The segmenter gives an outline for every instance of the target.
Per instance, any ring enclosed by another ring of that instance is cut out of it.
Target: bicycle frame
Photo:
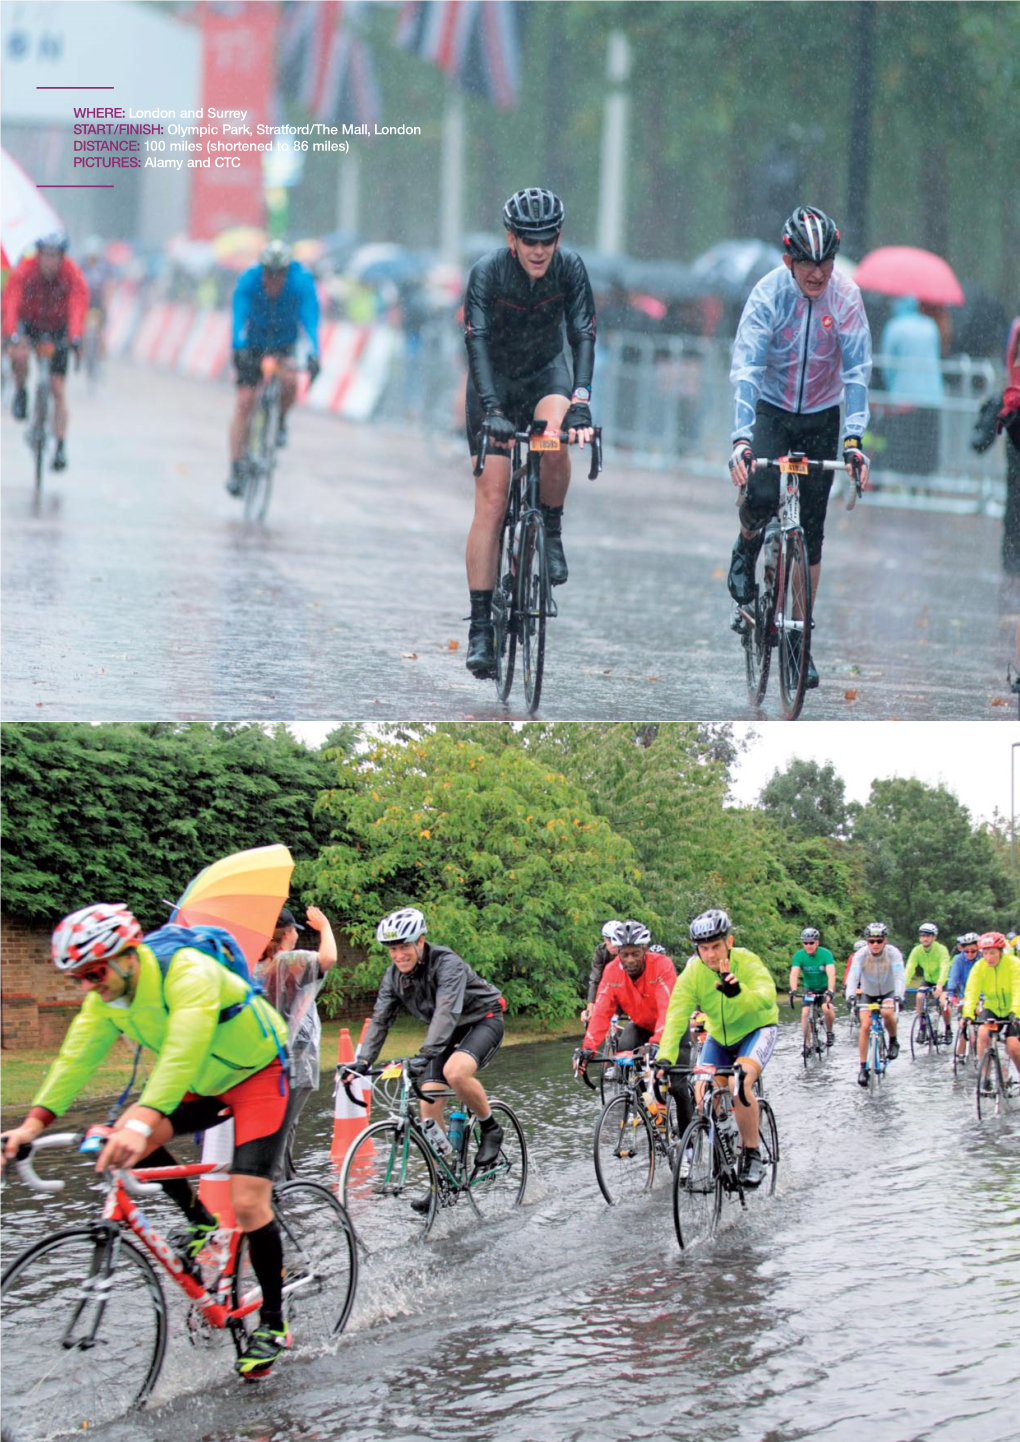
[[[868,1050],[870,1072],[879,1082],[882,1078],[887,1064],[885,1034],[885,1027],[882,1017],[881,1002],[860,1003],[859,1011],[866,1007],[871,1013]]]

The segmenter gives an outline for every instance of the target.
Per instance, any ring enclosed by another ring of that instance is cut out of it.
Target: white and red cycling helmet
[[[136,946],[143,938],[142,928],[134,916],[123,903],[109,904],[100,903],[85,907],[65,917],[53,931],[51,942],[51,960],[60,971],[71,974],[100,962],[108,961],[119,954]]]

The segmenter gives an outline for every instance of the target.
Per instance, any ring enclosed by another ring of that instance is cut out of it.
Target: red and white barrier
[[[331,1158],[335,1166],[341,1166],[350,1148],[367,1127],[369,1122],[371,1095],[371,1079],[363,1077],[352,1078],[348,1083],[351,1092],[357,1100],[352,1101],[340,1079],[340,1069],[355,1062],[355,1054],[349,1030],[342,1027],[338,1047],[338,1068],[335,1092],[334,1123],[331,1150]]]

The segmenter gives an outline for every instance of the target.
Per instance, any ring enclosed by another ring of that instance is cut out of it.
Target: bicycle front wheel
[[[910,1044],[912,1060],[924,1055],[930,1056],[934,1045],[934,1040],[930,1020],[924,1012],[915,1015],[911,1025]]]
[[[32,437],[35,491],[37,496],[41,493],[45,461],[46,445],[48,430],[47,423],[48,401],[47,393],[41,382],[35,401]],[[48,387],[48,381],[44,384]]]
[[[533,516],[522,528],[518,565],[517,609],[521,640],[523,680],[528,713],[533,715],[539,706],[543,681],[547,611],[549,588],[544,525],[539,517]]]
[[[610,1205],[617,1205],[628,1195],[651,1188],[655,1169],[655,1150],[653,1133],[649,1122],[638,1109],[631,1095],[625,1094],[610,1101],[603,1110],[595,1129],[594,1154],[596,1176],[603,1195]]]
[[[800,715],[804,699],[810,654],[811,622],[811,584],[803,532],[797,527],[787,533],[780,601],[781,610],[777,616],[779,680],[784,720],[794,720]]]
[[[517,521],[517,495],[515,484],[512,480],[506,514],[500,536],[495,586],[492,599],[491,612],[494,631],[494,645],[496,664],[496,688],[499,701],[505,703],[509,698],[514,674],[517,645],[517,627],[513,612],[515,586],[512,565],[512,551]]]
[[[468,1179],[469,1196],[480,1214],[491,1221],[521,1205],[525,1194],[528,1172],[528,1150],[523,1130],[516,1115],[508,1105],[494,1100],[490,1104],[492,1116],[501,1127],[504,1135],[499,1154],[495,1161],[480,1171],[472,1172]],[[472,1124],[472,1142],[476,1149],[481,1139],[480,1126],[475,1120]]]
[[[327,1188],[315,1182],[293,1181],[273,1190],[273,1206],[283,1241],[285,1313],[292,1329],[292,1346],[312,1347],[343,1329],[351,1313],[357,1285],[358,1265],[353,1229],[344,1208]],[[251,1266],[246,1237],[240,1239],[233,1293],[233,1306],[239,1307],[258,1285]],[[250,1313],[242,1322],[247,1331],[257,1326],[257,1313]]]
[[[55,1233],[26,1250],[4,1271],[0,1284],[0,1373],[2,1377],[4,1435],[19,1440],[73,1431],[78,1433],[108,1423],[142,1403],[154,1386],[163,1362],[167,1341],[166,1303],[159,1277],[146,1255],[115,1227],[78,1227]]]
[[[749,632],[743,637],[748,702],[751,707],[760,707],[765,697],[769,678],[772,651],[775,602],[774,583],[765,575],[764,547],[760,547],[755,565],[755,597],[749,608],[753,614],[753,623]]]
[[[979,1119],[988,1119],[998,1115],[1003,1106],[1004,1084],[1000,1060],[996,1051],[989,1047],[982,1058],[978,1070],[976,1097],[977,1115]]]
[[[438,1203],[438,1177],[436,1165],[428,1147],[406,1121],[389,1121],[372,1124],[351,1147],[344,1161],[340,1181],[340,1196],[351,1220],[357,1240],[368,1256],[423,1240],[434,1222]]]
[[[673,1215],[677,1240],[682,1250],[688,1250],[698,1242],[708,1239],[715,1231],[722,1204],[722,1179],[708,1121],[702,1117],[696,1117],[687,1128],[680,1143],[677,1165],[673,1173]]]

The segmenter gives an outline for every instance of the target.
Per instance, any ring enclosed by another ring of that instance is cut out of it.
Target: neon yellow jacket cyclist
[[[962,1016],[974,1020],[979,996],[984,995],[984,1007],[1000,1018],[1005,1018],[1011,1011],[1020,1017],[1020,960],[1005,951],[995,968],[991,966],[981,957],[971,969],[965,989]]]
[[[941,942],[934,940],[927,951],[921,942],[914,946],[909,955],[906,963],[905,984],[908,988],[915,971],[919,968],[926,984],[933,986],[945,986],[948,979],[952,959],[948,950]]]
[[[220,1012],[244,1001],[249,991],[244,982],[216,959],[187,946],[174,953],[165,980],[155,954],[143,943],[138,943],[139,973],[136,992],[130,1004],[103,1002],[96,991],[88,993],[33,1103],[59,1116],[68,1108],[122,1033],[156,1052],[158,1057],[138,1102],[169,1115],[188,1091],[201,1096],[218,1096],[273,1062],[287,1043],[287,1025],[265,999],[257,997],[228,1020],[220,1021]]]
[[[704,1013],[706,1030],[711,1037],[724,1046],[735,1044],[758,1029],[779,1023],[775,982],[760,958],[749,950],[734,947],[729,954],[729,967],[742,987],[737,997],[726,997],[716,988],[720,976],[696,955],[691,956],[675,984],[667,1011],[665,1024],[658,1052],[658,1061],[668,1065],[675,1064],[680,1043],[686,1032],[691,1014],[698,1010]]]

